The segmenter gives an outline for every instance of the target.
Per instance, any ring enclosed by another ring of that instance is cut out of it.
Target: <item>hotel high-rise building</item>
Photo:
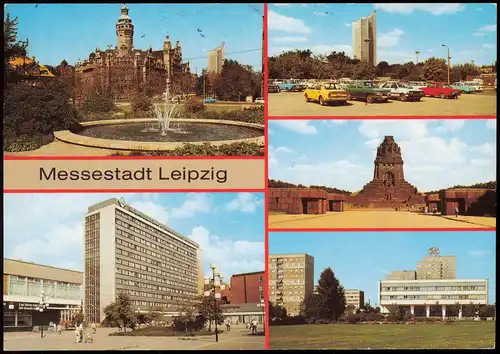
[[[376,44],[377,40],[376,31],[376,12],[374,11],[372,15],[359,19],[352,23],[353,45],[353,53],[354,59],[358,59],[367,62],[371,65],[377,65]]]
[[[208,54],[208,65],[207,70],[209,73],[213,73],[220,74],[221,72],[225,57],[225,45],[224,43],[220,45],[220,46],[213,50],[210,50]]]
[[[392,271],[388,276],[387,275],[385,280],[416,280],[416,271],[412,271],[404,270],[402,271]]]
[[[300,312],[300,304],[305,297],[313,294],[314,286],[314,257],[307,254],[282,254],[278,255],[269,255],[268,261],[269,265],[269,300],[274,304],[284,307],[289,315],[298,315]]]
[[[364,307],[364,291],[358,290],[345,290],[344,293],[346,302],[346,306],[352,305],[355,309],[363,309]]]
[[[436,279],[456,279],[456,256],[440,256],[438,248],[429,248],[429,256],[424,257],[422,261],[417,263],[416,278],[417,280]]]
[[[89,207],[85,217],[84,278],[85,294],[83,303],[85,320],[90,323],[100,323],[105,319],[104,308],[115,300],[121,292],[128,294],[135,309],[140,309],[140,312],[148,312],[150,308],[162,308],[165,314],[174,313],[178,310],[180,305],[201,294],[203,290],[202,253],[198,244],[174,231],[130,206],[120,199],[113,198]]]

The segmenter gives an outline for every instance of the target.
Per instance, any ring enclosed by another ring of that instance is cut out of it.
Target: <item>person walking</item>
[[[252,333],[252,334],[256,334],[257,330],[257,322],[254,318],[251,323]]]
[[[229,319],[227,319],[226,322],[226,328],[229,333],[231,325],[231,324]]]
[[[456,218],[458,218],[459,210],[458,206],[456,206],[455,211]]]
[[[62,326],[60,322],[58,325],[57,323],[57,334],[60,335],[62,334]]]
[[[93,334],[96,334],[96,324],[94,323],[92,323],[91,328],[93,332]]]
[[[77,325],[75,328],[75,337],[76,335],[75,343],[79,343],[80,341],[80,333],[79,328]]]
[[[78,327],[80,338],[80,342],[83,342],[84,336],[84,332],[83,321]]]

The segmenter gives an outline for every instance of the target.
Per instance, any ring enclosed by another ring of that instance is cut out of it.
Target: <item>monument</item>
[[[345,203],[362,206],[375,207],[389,207],[393,208],[407,206],[411,206],[425,203],[424,196],[418,193],[417,188],[406,181],[404,176],[403,161],[401,153],[401,149],[395,141],[393,136],[385,136],[383,141],[377,149],[377,154],[374,163],[374,172],[372,181],[365,185],[358,194],[349,196]]]

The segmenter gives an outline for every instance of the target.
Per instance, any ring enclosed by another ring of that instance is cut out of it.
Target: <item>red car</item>
[[[420,90],[424,91],[424,95],[426,96],[446,98],[458,98],[461,92],[457,89],[451,88],[448,84],[441,82],[435,82],[426,87],[421,87]]]

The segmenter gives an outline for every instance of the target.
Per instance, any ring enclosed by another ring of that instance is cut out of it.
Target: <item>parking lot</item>
[[[445,99],[429,97],[425,97],[419,102],[402,102],[395,100],[390,100],[386,103],[380,103],[366,104],[362,101],[349,101],[345,106],[321,106],[317,103],[305,103],[303,92],[291,92],[269,93],[268,97],[269,107],[269,116],[336,116],[340,117],[351,116],[468,116],[492,116],[496,115],[496,92],[492,89],[487,89],[483,92],[471,94],[463,94],[457,99]]]

